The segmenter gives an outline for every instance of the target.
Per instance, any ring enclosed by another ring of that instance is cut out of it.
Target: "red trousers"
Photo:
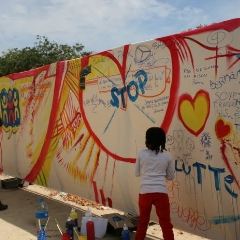
[[[174,240],[173,227],[170,216],[170,207],[168,195],[164,193],[147,193],[145,194],[139,194],[139,203],[138,201],[140,214],[139,216],[136,235],[135,240],[144,240],[146,235],[146,233],[150,219],[150,215],[152,207],[153,204],[155,207],[156,212],[159,219],[159,224],[162,230],[164,240]]]

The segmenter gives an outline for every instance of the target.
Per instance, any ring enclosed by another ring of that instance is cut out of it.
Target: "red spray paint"
[[[94,223],[90,217],[86,224],[87,236],[87,240],[95,240],[95,232]]]

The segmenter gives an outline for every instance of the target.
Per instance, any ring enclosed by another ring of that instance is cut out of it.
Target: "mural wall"
[[[131,45],[127,45],[79,59],[54,63],[44,67],[0,78],[0,99],[3,124],[0,135],[0,167],[5,172],[32,182],[84,197],[114,208],[133,213],[138,213],[138,202],[139,179],[134,176],[135,159],[138,151],[145,147],[145,130],[152,126],[162,126],[167,133],[167,148],[172,155],[176,173],[175,181],[168,182],[171,210],[174,227],[213,239],[240,239],[240,93],[240,19],[234,19],[198,29]],[[153,211],[152,220],[158,220]]]

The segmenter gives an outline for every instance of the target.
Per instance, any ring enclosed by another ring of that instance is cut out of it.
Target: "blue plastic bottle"
[[[122,240],[130,240],[130,231],[129,231],[127,226],[125,222],[123,227],[122,234]]]
[[[36,207],[35,215],[36,221],[36,225],[37,229],[41,228],[41,229],[45,228],[48,218],[48,208],[43,198],[38,198],[38,203]]]
[[[37,240],[46,240],[46,233],[45,229],[39,229],[37,232]]]

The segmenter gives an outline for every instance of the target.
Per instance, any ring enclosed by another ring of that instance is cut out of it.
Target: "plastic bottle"
[[[48,209],[47,205],[44,200],[43,198],[38,198],[38,203],[36,207],[35,215],[36,221],[36,225],[37,229],[42,228],[40,229],[45,228],[48,218]]]
[[[78,216],[74,208],[73,207],[70,213],[70,216],[71,220],[73,223],[73,227],[78,227]]]
[[[90,217],[86,224],[87,240],[95,240],[95,231],[94,222],[93,222],[91,217]]]
[[[38,229],[37,234],[37,240],[46,240],[46,233],[45,229]]]
[[[88,207],[88,209],[85,213],[85,217],[92,217],[92,214],[90,209]]]
[[[74,238],[74,237],[73,222],[72,222],[70,217],[69,216],[66,222],[66,232],[70,234],[70,240],[73,240]]]
[[[130,240],[130,231],[129,231],[127,226],[126,223],[124,223],[122,233],[122,240]]]

